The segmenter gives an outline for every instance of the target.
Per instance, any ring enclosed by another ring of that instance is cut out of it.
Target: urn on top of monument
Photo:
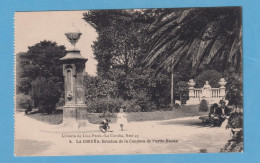
[[[79,39],[82,34],[77,28],[73,27],[70,32],[66,32],[65,35],[73,47],[73,48],[67,50],[67,54],[62,58],[60,60],[62,61],[63,65],[64,84],[65,88],[65,107],[75,108],[80,107],[86,107],[85,102],[85,96],[83,82],[83,77],[85,69],[85,62],[88,60],[80,54],[80,50],[76,49],[75,46]]]
[[[65,34],[69,42],[75,47],[75,45],[78,41],[80,37],[82,34],[77,28],[73,26],[69,31],[70,32],[66,32]]]
[[[66,36],[68,41],[71,43],[72,47],[70,47],[67,51],[67,52],[66,56],[60,59],[61,60],[70,60],[75,59],[80,60],[87,61],[87,59],[83,57],[80,53],[80,49],[79,51],[76,47],[76,44],[79,40],[82,34],[77,28],[73,26],[70,30],[70,31],[65,33],[65,37]]]

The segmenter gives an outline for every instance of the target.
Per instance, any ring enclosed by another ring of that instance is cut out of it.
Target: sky
[[[89,59],[86,63],[85,71],[91,75],[96,75],[96,68],[97,62],[94,58],[93,52],[91,46],[96,39],[97,38],[97,34],[94,28],[91,27],[86,21],[82,19],[84,11],[47,11],[43,12],[15,12],[15,54],[28,51],[28,46],[32,46],[37,43],[44,40],[54,41],[59,45],[65,45],[68,50],[71,46],[66,37],[63,33],[68,32],[74,26],[79,29],[82,34],[80,39],[75,47],[81,51],[81,55]]]

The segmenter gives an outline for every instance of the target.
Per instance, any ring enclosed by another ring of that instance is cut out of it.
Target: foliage
[[[140,63],[141,59],[146,53],[146,46],[144,45],[145,41],[144,42],[146,32],[149,25],[154,19],[154,18],[150,13],[145,10],[94,10],[84,13],[83,19],[88,22],[91,26],[95,28],[98,34],[97,40],[92,47],[94,52],[95,58],[98,62],[97,68],[98,70],[98,74],[102,76],[108,72],[111,67],[117,68],[121,69],[126,75],[132,69],[136,67],[140,67]]]
[[[61,93],[59,79],[58,77],[43,78],[45,77],[38,77],[40,78],[36,78],[32,83],[32,90],[30,93],[31,98],[36,100],[37,101],[38,101],[39,106],[39,110],[49,113],[51,113],[54,109],[55,111],[55,107],[58,102],[61,95],[63,91]]]
[[[209,110],[207,101],[204,99],[203,100],[202,99],[200,103],[199,110],[201,112],[207,112]]]
[[[228,124],[227,124],[226,128],[231,128],[232,137],[221,150],[221,152],[242,152],[244,147],[243,142],[243,113],[241,112],[232,112],[228,120]],[[235,129],[237,130],[232,130]]]
[[[233,112],[235,113],[231,113],[230,117],[229,117],[227,126],[225,127],[230,128],[242,128],[243,126],[243,113],[239,112]]]
[[[55,108],[54,106],[58,101],[61,95],[64,90],[63,83],[62,64],[60,60],[61,57],[65,56],[66,52],[64,46],[58,46],[57,43],[49,41],[41,41],[41,42],[29,47],[28,46],[29,50],[25,53],[21,53],[17,54],[17,61],[20,69],[17,73],[17,90],[22,93],[30,96],[30,97],[34,102],[34,107],[39,107],[45,111],[51,112],[49,111]]]
[[[227,99],[229,100],[229,104],[231,105],[235,105],[237,107],[243,107],[243,97],[242,90],[243,86],[242,85],[242,81],[238,79],[233,79],[233,81],[230,77],[228,81],[227,92]]]
[[[204,86],[205,82],[208,81],[210,86],[213,88],[218,88],[219,86],[218,81],[219,83],[219,81],[222,77],[222,75],[218,72],[215,70],[206,70],[201,73],[201,74],[196,77],[195,76],[196,87],[200,88]]]
[[[20,108],[25,109],[29,111],[31,111],[33,106],[32,105],[32,101],[28,95],[27,95],[20,94],[16,96],[17,107]]]
[[[179,101],[180,99],[181,103],[186,103],[186,101],[188,98],[188,89],[189,85],[188,87],[188,82],[184,81],[180,81],[176,84],[175,88],[174,93],[179,96]]]
[[[230,69],[226,71],[224,75],[225,75],[227,79],[227,83],[226,87],[227,93],[226,97],[229,101],[229,105],[234,105],[241,108],[243,107],[243,82],[241,72],[239,73],[235,73],[234,69]]]
[[[99,76],[116,82],[118,96],[126,100],[136,99],[140,103],[154,102],[158,108],[168,102],[165,97],[167,89],[164,89],[169,86],[168,80],[168,75],[164,73],[155,76],[156,72],[151,69],[146,69],[142,68],[140,63],[141,59],[145,54],[146,48],[144,41],[146,29],[150,23],[154,18],[150,13],[145,10],[104,10],[100,11],[92,11],[84,13],[84,19],[94,27],[99,35],[97,40],[93,46],[94,55],[98,62],[98,74]]]
[[[234,68],[236,73],[240,71],[242,66],[242,43],[241,8],[237,7],[231,7],[227,8],[197,8],[175,9],[154,9],[132,10],[106,10],[98,11],[96,10],[85,12],[82,18],[95,28],[99,36],[93,47],[95,57],[98,62],[98,77],[113,81],[116,89],[116,96],[128,100],[136,99],[140,103],[153,103],[158,109],[169,105],[170,101],[170,74],[174,68],[174,98],[186,100],[187,95],[184,81],[187,81],[202,72],[197,78],[197,86],[202,87],[208,79],[211,87],[218,87],[218,81],[222,76],[219,72],[223,73],[225,69]],[[206,69],[216,69],[208,72],[203,72]]]
[[[242,16],[240,7],[227,7],[223,8],[197,8],[175,9],[159,9],[151,10],[151,12],[160,13],[153,15],[157,18],[150,25],[147,32],[150,35],[147,35],[146,43],[149,47],[148,54],[143,62],[149,67],[157,67],[158,70],[167,69],[170,67],[178,68],[178,67],[183,59],[187,59],[186,70],[194,74],[199,70],[202,70],[206,68],[213,68],[220,72],[222,72],[230,67],[234,67],[237,71],[242,68]]]
[[[87,101],[99,98],[107,98],[108,96],[111,98],[118,98],[118,97],[122,98],[126,101],[135,101],[136,105],[142,106],[142,110],[151,110],[144,105],[148,104],[153,109],[163,107],[168,105],[170,97],[169,98],[170,83],[169,79],[167,75],[161,73],[156,76],[153,74],[156,73],[152,70],[144,70],[141,68],[135,68],[125,77],[121,77],[120,70],[118,69],[112,69],[108,72],[110,79],[105,79],[98,76],[96,77],[91,77],[86,75],[84,80],[84,84],[86,88],[86,97]]]
[[[138,100],[133,99],[129,101],[127,100],[128,101],[124,101],[123,106],[124,107],[126,112],[140,112],[142,109],[138,102]]]
[[[86,101],[88,101],[86,102],[95,100],[98,98],[104,98],[108,97],[111,98],[115,98],[118,96],[117,83],[114,81],[107,79],[102,78],[98,76],[93,77],[86,74],[85,73],[83,83],[85,87]]]
[[[157,109],[161,107],[165,106],[169,104],[170,96],[170,92],[169,94],[170,88],[170,79],[168,75],[167,74],[159,73],[156,77],[155,72],[155,71],[151,69],[145,70],[141,68],[137,69],[137,68],[132,71],[132,73],[127,77],[127,81],[125,87],[128,90],[126,95],[127,99],[135,99],[139,101],[139,105],[141,105],[141,106],[145,103],[154,103],[157,108]]]
[[[111,98],[99,98],[97,99],[92,100],[94,101],[89,101],[87,104],[87,108],[90,113],[103,113],[107,112],[107,111],[112,113],[117,112],[119,107],[121,107],[124,101],[122,99],[118,98],[113,99]]]

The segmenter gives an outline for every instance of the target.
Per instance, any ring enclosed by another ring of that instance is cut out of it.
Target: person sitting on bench
[[[217,103],[215,103],[211,106],[209,114],[209,122],[212,127],[215,126],[219,125],[218,124],[218,123],[220,116],[221,112],[220,111]]]

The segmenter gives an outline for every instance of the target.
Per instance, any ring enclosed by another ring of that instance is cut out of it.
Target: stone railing
[[[188,105],[190,105],[199,104],[202,99],[205,99],[209,104],[218,103],[219,103],[220,100],[224,99],[226,94],[225,92],[225,88],[226,82],[224,78],[221,78],[219,82],[220,88],[211,88],[207,80],[205,84],[202,88],[194,88],[195,84],[196,84],[192,78],[188,83],[189,87],[189,100],[185,103]]]

